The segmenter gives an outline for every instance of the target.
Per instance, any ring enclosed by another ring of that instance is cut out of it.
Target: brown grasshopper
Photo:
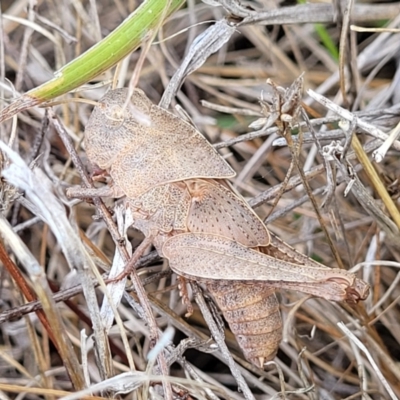
[[[133,213],[135,227],[149,237],[160,255],[167,258],[173,271],[181,276],[204,284],[222,311],[246,358],[259,367],[275,356],[282,336],[282,324],[275,289],[291,289],[334,301],[356,302],[367,298],[369,286],[345,270],[328,268],[299,253],[270,233],[255,213],[239,195],[233,192],[226,179],[236,174],[227,163],[193,126],[154,104],[138,89],[133,94],[131,104],[127,109],[123,108],[128,91],[124,89],[110,90],[95,108],[85,129],[85,142],[87,155],[93,164],[108,172],[114,184],[98,189],[69,189],[68,196],[75,197],[110,196],[117,197],[126,196],[126,203]]]

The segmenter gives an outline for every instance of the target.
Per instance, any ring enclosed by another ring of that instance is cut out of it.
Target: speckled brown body
[[[234,193],[225,179],[233,177],[235,173],[198,131],[172,114],[152,104],[140,90],[135,91],[128,109],[123,108],[127,93],[127,89],[117,89],[106,94],[94,110],[85,130],[86,153],[93,164],[108,171],[113,181],[113,194],[126,195],[128,205],[133,213],[135,227],[148,236],[152,235],[154,244],[160,255],[168,258],[171,268],[179,275],[205,283],[222,311],[247,359],[260,367],[275,356],[282,334],[282,325],[275,290],[280,288],[293,289],[336,301],[365,299],[369,286],[346,271],[328,268],[309,259],[268,233],[263,223],[242,198]]]
[[[135,220],[134,226],[143,231],[157,229],[162,232],[154,242],[160,255],[164,256],[164,245],[166,241],[184,233],[200,235],[205,233],[211,237],[229,238],[249,247],[265,246],[269,244],[270,237],[266,228],[245,202],[216,180],[197,179],[163,185],[149,191],[135,201],[129,201]],[[282,336],[282,325],[278,302],[275,295],[275,289],[262,282],[243,283],[239,281],[197,279],[193,276],[188,277],[204,283],[222,312],[236,338],[246,358],[257,366],[262,367],[263,363],[274,358]],[[198,259],[192,264],[196,270],[210,270],[211,264]],[[188,250],[182,249],[179,256],[186,259],[190,257]],[[167,256],[171,260],[177,259],[170,251]],[[229,258],[227,264],[229,269]]]
[[[279,304],[275,294],[275,290],[262,283],[249,283],[226,281],[211,281],[205,285],[217,303],[236,338],[240,347],[248,360],[261,368],[265,362],[273,359],[277,352],[279,344],[282,338],[282,322],[279,309]]]

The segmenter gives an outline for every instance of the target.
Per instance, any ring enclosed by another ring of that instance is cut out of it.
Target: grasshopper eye
[[[104,115],[103,119],[105,124],[112,134],[116,130],[123,126],[130,117],[129,113],[123,106],[116,104],[109,104],[104,107],[102,114]]]
[[[106,113],[106,118],[112,121],[123,123],[127,117],[127,113],[126,112],[121,106],[117,105],[113,105],[111,106],[110,106]]]
[[[109,124],[113,126],[119,126],[125,123],[130,125],[132,127],[136,127],[139,125],[149,127],[152,125],[150,116],[146,113],[142,111],[130,103],[125,106],[125,105],[112,104],[108,106],[104,112]]]

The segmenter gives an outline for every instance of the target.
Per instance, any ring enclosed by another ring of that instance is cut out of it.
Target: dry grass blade
[[[122,198],[82,201],[66,199],[66,190],[83,182],[84,187],[107,190],[111,178],[87,161],[97,157],[107,169],[112,157],[105,146],[99,146],[92,155],[83,134],[93,107],[108,89],[111,73],[67,96],[80,101],[55,104],[48,114],[36,107],[1,125],[0,182],[0,282],[0,389],[7,398],[84,398],[91,395],[114,397],[118,392],[143,398],[256,399],[367,399],[400,398],[399,271],[400,256],[398,242],[400,188],[399,179],[399,48],[400,2],[359,4],[346,1],[346,11],[332,3],[276,4],[272,10],[261,0],[250,2],[211,0],[191,3],[173,14],[143,55],[135,52],[118,66],[118,87],[127,87],[133,75],[149,99],[144,108],[160,103],[172,113],[175,98],[188,114],[187,135],[196,137],[192,124],[214,145],[195,153],[185,142],[177,143],[173,135],[181,120],[174,118],[159,140],[133,141],[127,136],[122,162],[137,155],[138,168],[114,177],[114,182],[141,181],[141,191],[128,193],[149,211],[153,195],[169,175],[171,183],[179,180],[193,158],[205,172],[202,181],[188,182],[186,188],[198,201],[191,211],[194,217],[180,228],[196,232],[193,244],[172,256],[171,265],[186,251],[184,259],[214,260],[203,266],[202,273],[208,279],[221,264],[225,275],[237,274],[235,264],[248,279],[248,262],[233,254],[234,238],[251,242],[253,247],[279,245],[273,234],[267,238],[258,225],[267,217],[269,230],[336,273],[341,262],[346,271],[359,264],[353,284],[361,293],[361,278],[371,284],[371,296],[356,306],[308,297],[292,290],[289,278],[303,280],[301,273],[293,277],[294,260],[302,257],[288,248],[280,254],[282,266],[291,266],[274,305],[282,315],[285,337],[273,362],[263,370],[247,362],[227,320],[213,305],[219,294],[210,282],[201,283],[207,306],[198,291],[181,290],[187,296],[182,303],[176,274],[156,251],[162,246],[146,250],[142,234],[132,228]],[[132,11],[130,2],[103,0],[85,2],[17,1],[5,0],[1,1],[0,86],[2,110],[13,96],[35,88],[117,26]],[[137,264],[132,286],[123,282],[107,284],[108,293],[98,277],[110,267],[117,276],[130,258],[130,247],[145,251]],[[203,227],[216,236],[235,236],[223,242],[225,255],[205,249],[206,238],[197,232]],[[226,183],[221,187],[204,179],[222,174],[255,210],[260,219],[241,202],[239,208]],[[326,296],[353,276],[348,271],[317,286]],[[303,72],[304,92],[294,108],[289,88]],[[181,155],[182,168],[176,176],[170,176],[169,161]],[[205,155],[218,153],[225,159],[217,172]],[[186,203],[177,201],[177,184],[164,193],[183,209]],[[219,209],[226,224],[221,229],[209,215]],[[171,220],[171,207],[156,219],[165,228]],[[147,113],[139,105],[136,124],[146,124]],[[199,301],[188,318],[186,306],[193,296]],[[329,250],[327,234],[337,249],[338,261]],[[143,206],[135,201],[131,210],[136,219]],[[150,147],[157,147],[156,156],[143,156]],[[145,172],[139,157],[146,158],[151,165]],[[116,119],[105,130],[117,133]],[[302,288],[308,293],[313,289],[307,280]],[[190,268],[179,261],[182,274]],[[191,170],[184,179],[195,179]],[[145,32],[145,40],[157,32]],[[161,112],[156,108],[150,122]],[[247,258],[250,250],[240,247]],[[270,248],[269,258],[277,256]]]

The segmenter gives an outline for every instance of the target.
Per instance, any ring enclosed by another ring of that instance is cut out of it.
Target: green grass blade
[[[154,0],[146,0],[120,25],[105,38],[78,57],[57,71],[54,78],[31,90],[4,109],[0,114],[0,122],[10,118],[17,113],[33,106],[52,99],[68,92],[86,83],[110,68],[140,46],[143,40],[148,37],[148,33],[163,23],[159,20],[164,16],[166,18],[183,5],[186,0],[172,0],[168,1]],[[165,10],[166,5],[170,8]]]

